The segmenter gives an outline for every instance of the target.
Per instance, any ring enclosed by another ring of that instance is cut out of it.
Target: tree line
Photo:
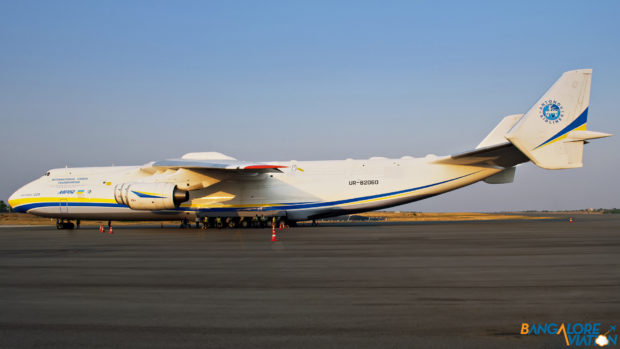
[[[3,200],[0,200],[0,212],[8,212],[9,210],[9,208]]]

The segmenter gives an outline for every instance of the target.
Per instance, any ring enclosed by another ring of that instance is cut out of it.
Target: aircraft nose
[[[14,205],[16,197],[17,191],[10,196],[8,200],[8,204],[12,211],[14,209]]]
[[[20,188],[11,195],[8,200],[8,204],[13,212],[20,212],[19,209],[16,209],[17,203],[18,205],[18,200],[20,196],[21,188]]]

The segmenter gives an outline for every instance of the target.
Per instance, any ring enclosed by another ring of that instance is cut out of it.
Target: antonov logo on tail
[[[474,150],[450,156],[414,158],[409,156],[393,159],[374,157],[369,159],[333,161],[271,161],[263,162],[241,161],[217,152],[189,153],[180,158],[153,162],[140,166],[76,168],[61,168],[49,170],[45,175],[23,186],[10,197],[9,203],[14,210],[58,219],[58,228],[73,228],[72,220],[90,219],[105,220],[196,220],[208,225],[248,226],[274,219],[293,223],[300,221],[380,209],[417,201],[481,181],[493,184],[513,182],[516,165],[529,161],[549,170],[582,167],[582,148],[586,140],[605,137],[611,135],[586,130],[592,70],[585,69],[566,72],[526,113],[507,116]],[[539,123],[540,116],[548,123],[558,124],[562,130]]]
[[[560,103],[555,100],[549,100],[542,103],[540,107],[541,114],[540,115],[542,119],[546,122],[555,124],[561,122],[563,115],[563,107]]]

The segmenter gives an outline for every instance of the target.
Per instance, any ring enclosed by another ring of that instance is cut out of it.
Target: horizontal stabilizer
[[[593,131],[584,130],[582,131],[574,131],[569,133],[567,137],[568,141],[585,141],[587,140],[603,138],[612,136],[612,134],[605,133]]]
[[[476,148],[477,149],[483,148],[496,145],[502,144],[507,142],[505,136],[508,132],[519,120],[524,114],[513,114],[505,117],[485,138]]]
[[[435,161],[435,163],[458,165],[485,165],[498,166],[506,168],[512,167],[518,164],[529,161],[529,159],[513,145],[508,142],[504,142],[503,144],[477,149],[463,153],[442,158]]]

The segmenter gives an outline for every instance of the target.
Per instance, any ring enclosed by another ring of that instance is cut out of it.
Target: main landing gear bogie
[[[182,229],[186,228],[190,228],[191,226],[187,218],[184,218],[181,222],[180,226],[178,227]]]
[[[271,227],[273,216],[270,220],[268,217],[202,217],[197,224],[204,230],[214,228],[220,229],[227,228],[235,229],[236,228],[260,228]],[[287,220],[285,217],[276,217],[276,227],[280,227],[280,225],[292,226],[296,226],[296,222]],[[185,228],[183,222],[180,227]]]
[[[60,230],[65,229],[79,229],[80,227],[80,220],[78,219],[75,224],[69,220],[67,219],[62,219],[58,218],[56,222],[56,228]]]

